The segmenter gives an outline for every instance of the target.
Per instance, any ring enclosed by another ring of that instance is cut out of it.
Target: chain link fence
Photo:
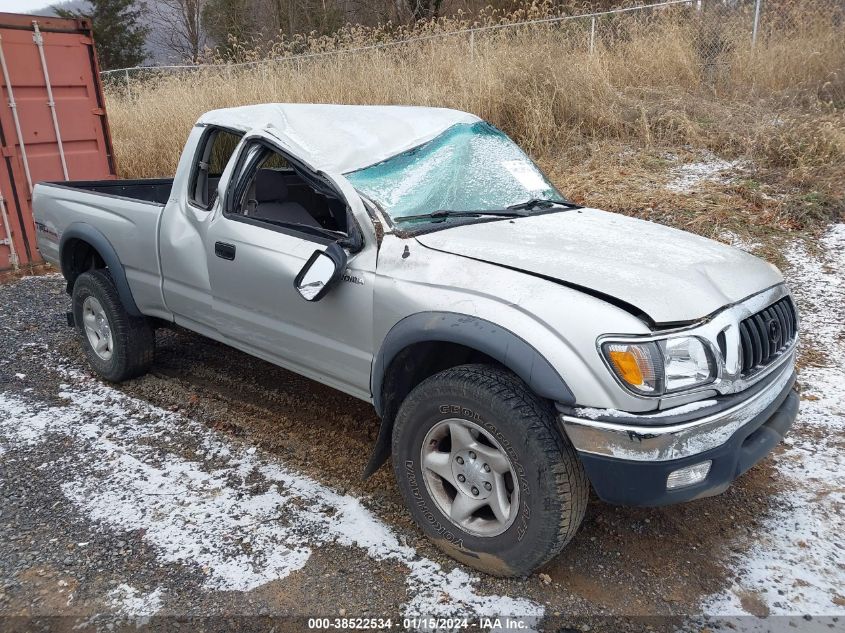
[[[301,53],[237,63],[144,66],[102,71],[101,76],[106,87],[132,96],[133,84],[171,74],[214,71],[229,73],[248,68],[264,68],[269,71],[276,64],[294,64],[299,68],[306,64],[329,59],[417,46],[429,46],[445,41],[464,41],[470,62],[483,56],[486,48],[495,46],[504,39],[511,41],[530,40],[551,36],[560,52],[570,52],[577,49],[593,53],[635,40],[644,34],[659,33],[664,36],[669,32],[685,46],[678,46],[678,55],[695,54],[705,80],[715,76],[729,65],[737,52],[753,49],[760,40],[774,38],[791,29],[800,28],[791,17],[794,13],[779,12],[776,6],[762,0],[670,0],[654,4],[626,7],[594,13],[548,17],[540,19],[449,30],[389,41],[381,41],[368,45]],[[831,18],[845,25],[845,12],[842,5],[831,4]]]

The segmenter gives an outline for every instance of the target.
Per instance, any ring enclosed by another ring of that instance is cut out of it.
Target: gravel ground
[[[395,624],[410,615],[467,617],[473,626],[484,616],[515,616],[537,630],[666,630],[779,625],[841,630],[845,604],[843,439],[845,374],[825,361],[845,353],[842,263],[845,233],[838,225],[812,253],[797,244],[790,252],[790,274],[805,324],[804,354],[802,415],[787,444],[718,497],[662,509],[617,508],[592,500],[582,529],[565,551],[538,574],[525,580],[501,580],[477,574],[440,555],[410,522],[387,467],[365,482],[359,479],[378,425],[369,405],[185,331],[158,331],[156,361],[151,374],[115,388],[92,377],[64,315],[69,303],[58,275],[28,277],[0,288],[0,535],[0,628],[30,630],[36,617],[45,628],[98,630],[126,623],[170,630],[178,618],[190,618],[191,628],[303,630],[309,617],[391,617]],[[748,615],[784,617],[761,621]]]

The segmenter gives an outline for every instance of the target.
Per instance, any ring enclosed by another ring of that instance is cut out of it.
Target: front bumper
[[[654,506],[680,502],[721,493],[739,476],[770,452],[782,439],[796,418],[798,409],[798,396],[793,390],[795,375],[791,362],[773,380],[734,406],[700,418],[664,426],[639,426],[564,415],[559,416],[565,432],[578,452],[592,485],[599,497],[608,502],[627,505]],[[667,478],[670,472],[708,460],[712,462],[708,475],[701,482],[681,488],[667,489]]]

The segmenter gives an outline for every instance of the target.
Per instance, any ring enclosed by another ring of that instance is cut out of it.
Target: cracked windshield
[[[377,164],[346,174],[353,186],[379,204],[395,222],[440,211],[473,212],[504,210],[510,206],[534,200],[566,201],[526,154],[506,135],[487,122],[475,122],[455,125],[427,143]]]

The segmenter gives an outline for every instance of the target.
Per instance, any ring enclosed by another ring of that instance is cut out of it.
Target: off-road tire
[[[119,297],[118,292],[107,270],[99,269],[84,273],[76,279],[72,293],[72,308],[75,326],[81,344],[91,366],[95,372],[108,381],[118,383],[145,374],[149,369],[154,359],[155,341],[154,332],[147,318],[128,315]],[[88,296],[94,296],[102,306],[108,320],[113,342],[113,349],[110,360],[103,360],[94,350],[86,335],[83,323],[83,304]]]
[[[535,395],[518,377],[505,369],[487,365],[463,365],[443,371],[423,381],[404,400],[395,419],[392,442],[394,472],[402,495],[414,518],[430,539],[448,555],[476,569],[498,576],[526,576],[557,555],[575,534],[584,516],[588,499],[589,485],[582,465],[574,449],[558,428],[552,404]],[[449,418],[469,419],[479,424],[497,440],[512,463],[520,484],[519,509],[514,522],[503,532],[495,536],[476,536],[450,521],[429,494],[421,468],[421,450],[428,431],[439,422]]]

